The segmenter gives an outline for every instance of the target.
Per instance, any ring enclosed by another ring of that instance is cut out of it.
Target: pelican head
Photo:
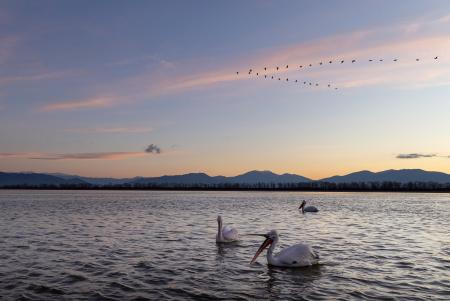
[[[299,209],[303,209],[305,207],[306,203],[306,202],[304,199],[299,207]]]
[[[252,264],[257,258],[264,250],[266,248],[274,243],[276,244],[278,241],[278,234],[276,230],[272,230],[265,234],[254,234],[256,235],[265,237],[265,239],[255,254],[253,258],[250,263]]]

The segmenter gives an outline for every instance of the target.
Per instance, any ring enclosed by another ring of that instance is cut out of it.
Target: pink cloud
[[[46,153],[30,152],[28,153],[0,153],[0,158],[23,158],[37,160],[119,160],[149,156],[149,152],[105,152],[83,153]]]
[[[4,84],[12,82],[21,81],[33,81],[54,79],[58,79],[66,77],[66,76],[74,74],[76,72],[70,71],[49,71],[45,72],[28,75],[21,75],[4,77],[0,77],[0,84]]]
[[[5,158],[23,158],[37,160],[117,160],[141,157],[152,155],[159,155],[163,153],[160,147],[152,143],[147,146],[144,151],[120,152],[97,152],[75,153],[54,153],[32,152],[6,152],[0,153],[0,159]]]
[[[153,129],[151,128],[139,127],[119,127],[105,128],[102,127],[98,128],[90,128],[68,129],[64,130],[68,132],[87,133],[147,133],[153,131]]]
[[[114,98],[112,97],[96,97],[92,98],[79,100],[74,100],[49,104],[44,106],[39,110],[44,112],[55,111],[69,111],[81,109],[99,108],[103,108],[108,107],[115,105]]]

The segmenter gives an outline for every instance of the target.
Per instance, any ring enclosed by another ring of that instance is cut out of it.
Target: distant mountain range
[[[89,184],[98,186],[109,185],[123,185],[127,184],[131,185],[160,184],[166,185],[225,184],[246,184],[269,183],[303,183],[315,181],[299,175],[285,173],[280,175],[269,171],[251,171],[240,175],[232,177],[218,176],[210,176],[204,173],[192,173],[181,175],[154,177],[139,177],[119,179],[113,178],[98,178],[86,177],[57,173],[50,174],[42,173],[8,173],[0,172],[0,186],[25,185],[87,185]],[[450,183],[450,174],[439,172],[434,172],[417,169],[404,169],[402,170],[388,170],[380,172],[361,171],[342,176],[335,176],[318,180],[317,182],[341,183],[368,182],[398,182],[402,183],[413,182],[423,182]]]

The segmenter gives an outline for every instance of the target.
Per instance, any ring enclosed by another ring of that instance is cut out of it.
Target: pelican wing
[[[313,206],[309,206],[303,209],[305,210],[303,211],[308,212],[316,212],[320,211],[315,207]]]
[[[222,233],[225,240],[237,240],[238,238],[238,231],[233,227],[227,225],[222,229]]]
[[[289,266],[307,266],[315,264],[318,262],[319,257],[315,251],[307,244],[297,244],[290,247],[284,249],[277,254],[276,257],[277,260],[284,265]]]

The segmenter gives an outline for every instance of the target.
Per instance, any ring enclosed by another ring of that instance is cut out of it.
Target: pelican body
[[[302,213],[309,212],[315,213],[319,211],[315,206],[310,206],[306,207],[306,202],[304,199],[299,207],[302,211]]]
[[[255,254],[251,262],[252,264],[262,252],[266,248],[270,245],[270,246],[267,252],[267,259],[268,265],[272,266],[281,267],[305,267],[314,265],[318,264],[319,258],[317,254],[308,244],[300,243],[283,249],[275,255],[273,253],[276,246],[278,242],[279,238],[278,234],[276,230],[272,230],[265,234],[256,234],[266,238],[265,240]]]
[[[220,215],[217,217],[218,227],[218,232],[216,235],[216,242],[221,243],[225,243],[237,241],[239,238],[237,230],[233,227],[227,225],[227,226],[223,227],[222,217]]]

